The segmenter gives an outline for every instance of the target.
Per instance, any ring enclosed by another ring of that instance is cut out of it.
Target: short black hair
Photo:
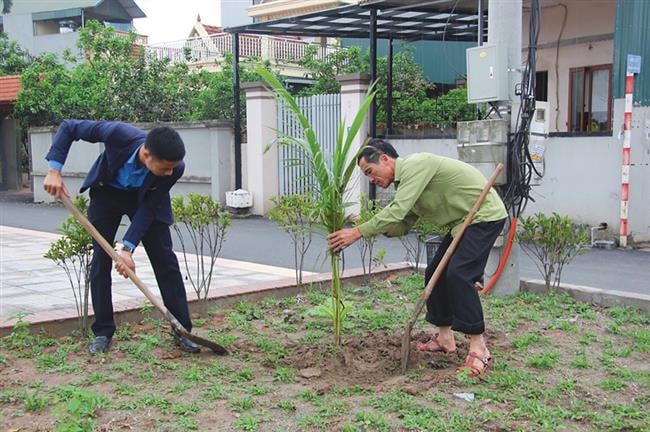
[[[151,154],[155,159],[173,162],[184,160],[185,152],[185,148],[184,143],[177,131],[170,127],[166,126],[159,126],[153,128],[147,135],[144,146]]]
[[[382,139],[376,138],[372,138],[360,153],[357,159],[357,165],[362,158],[368,163],[376,163],[381,155],[385,154],[391,158],[394,159],[398,158],[399,156],[395,148],[391,144],[386,141]]]

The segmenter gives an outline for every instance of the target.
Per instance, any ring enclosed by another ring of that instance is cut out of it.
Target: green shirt
[[[404,159],[397,157],[395,165],[395,180],[396,194],[391,202],[370,220],[358,226],[363,237],[368,237],[383,233],[389,236],[400,236],[406,234],[418,218],[422,218],[439,227],[451,230],[452,235],[457,234],[463,221],[471,210],[487,182],[482,173],[469,164],[453,159],[428,153],[416,153]],[[505,206],[495,190],[491,189],[472,223],[502,220],[507,217]]]

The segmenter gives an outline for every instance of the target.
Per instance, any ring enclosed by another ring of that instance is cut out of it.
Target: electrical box
[[[485,45],[477,47],[469,48],[466,51],[467,65],[467,77],[468,103],[475,103],[501,101],[509,99],[508,90],[508,64],[506,51],[503,46],[495,45]]]

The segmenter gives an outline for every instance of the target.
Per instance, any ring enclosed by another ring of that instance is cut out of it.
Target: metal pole
[[[392,35],[389,39],[387,62],[388,69],[387,72],[387,85],[386,122],[386,134],[389,135],[393,133],[393,40]]]
[[[484,25],[483,18],[483,4],[482,0],[478,0],[478,6],[477,10],[478,20],[478,34],[477,36],[478,46],[482,46],[483,44],[483,33],[484,29],[483,26]]]
[[[376,32],[377,28],[377,9],[371,9],[370,16],[370,27],[369,31],[370,41],[370,53],[371,83],[375,83],[377,79],[377,36]],[[376,138],[376,101],[373,99],[369,112],[369,134],[372,138]],[[370,183],[368,193],[369,199],[374,200],[376,197],[376,186],[372,183]]]
[[[233,33],[232,38],[233,64],[233,80],[234,112],[234,146],[235,168],[235,190],[241,189],[242,185],[242,168],[241,145],[241,117],[240,94],[239,60],[239,40],[238,33]]]
[[[477,10],[478,22],[477,24],[478,28],[477,40],[478,46],[483,46],[483,9],[482,0],[478,0]],[[477,120],[481,120],[481,115],[480,104],[476,104],[476,110],[475,115]]]

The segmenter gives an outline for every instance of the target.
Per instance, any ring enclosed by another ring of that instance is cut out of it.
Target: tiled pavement
[[[16,318],[16,314],[23,312],[27,314],[23,319],[33,323],[76,317],[74,294],[69,281],[64,271],[44,256],[51,243],[59,237],[55,234],[10,227],[0,226],[0,328],[12,325]],[[295,277],[293,269],[289,269],[225,259],[217,259],[210,290],[210,296],[231,295],[236,294],[247,286],[272,286],[275,282],[286,281]],[[145,297],[131,281],[123,278],[113,270],[113,303],[116,311],[137,308],[146,302]],[[154,274],[143,248],[139,246],[134,255],[137,275],[155,294],[159,295]],[[189,300],[197,297],[191,285],[186,279],[186,288]],[[185,275],[184,259],[182,253],[178,253],[181,270]],[[187,255],[191,270],[197,258],[193,255]]]

